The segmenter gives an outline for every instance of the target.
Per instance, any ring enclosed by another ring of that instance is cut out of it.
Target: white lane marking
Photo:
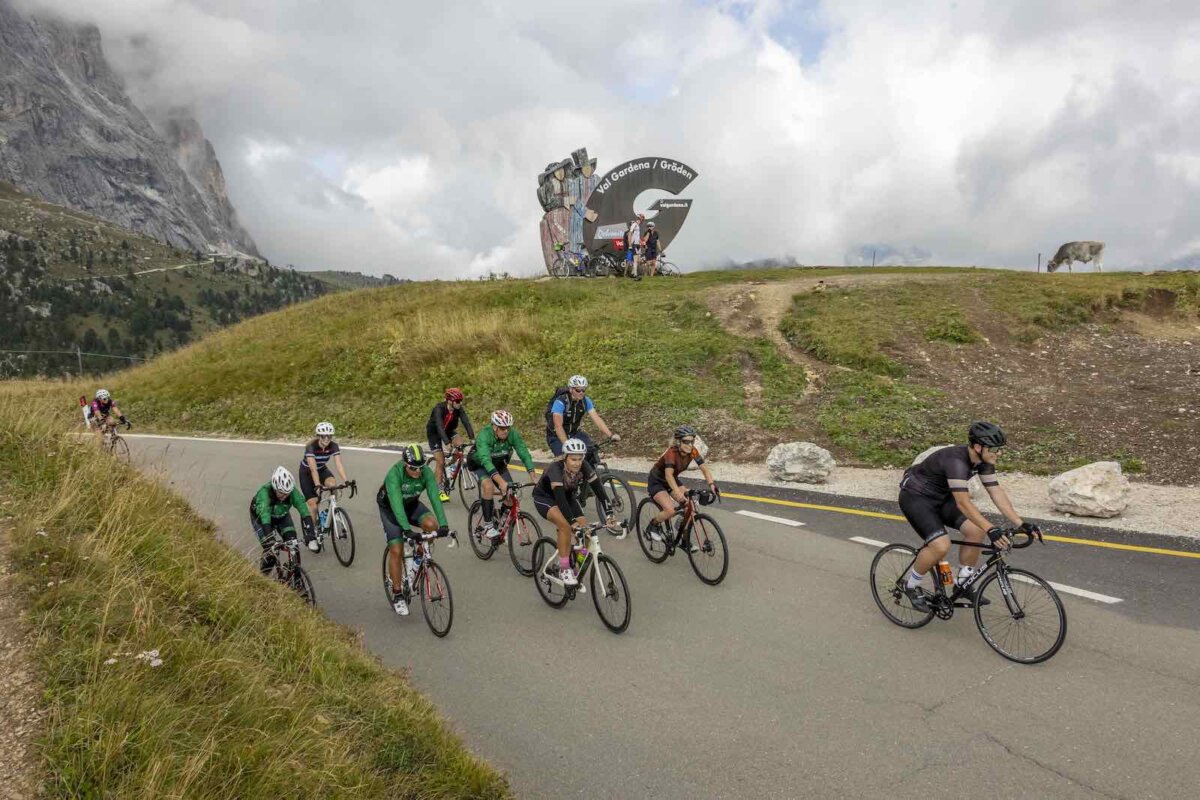
[[[141,438],[186,441],[193,441],[258,445],[273,445],[297,447],[305,448],[306,442],[299,443],[291,441],[269,440],[253,440],[229,438],[181,436],[146,434],[122,434],[122,438]],[[399,453],[399,444],[395,450],[356,446],[340,445],[340,449],[359,452],[367,452],[391,454],[395,455]]]
[[[855,536],[853,537],[849,537],[849,540],[863,544],[876,547],[884,547],[888,543],[864,537]]]
[[[1060,592],[1078,596],[1098,602],[1108,604],[1116,604],[1124,601],[1120,598],[1114,597],[1050,581],[1047,581],[1051,587]],[[1020,574],[1013,574],[1012,579],[1026,583],[1035,583],[1030,579]]]
[[[747,510],[737,510],[736,514],[781,524],[793,527],[803,527],[806,523],[784,518],[778,517]]]

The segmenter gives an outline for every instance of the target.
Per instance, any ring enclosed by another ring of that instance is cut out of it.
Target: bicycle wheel
[[[298,593],[304,602],[311,607],[315,607],[316,603],[316,597],[315,590],[311,581],[306,571],[300,566],[295,566],[292,571],[289,580],[289,586]]]
[[[393,604],[392,584],[388,572],[388,562],[389,548],[385,546],[383,553],[382,564],[382,582],[386,603],[390,609]],[[402,569],[403,567],[403,559],[402,561]]]
[[[621,633],[628,627],[631,616],[631,605],[628,587],[625,578],[618,565],[607,555],[601,554],[590,571],[590,585],[593,601],[598,614],[606,627],[614,633]]]
[[[563,607],[568,599],[565,588],[558,583],[551,580],[546,573],[547,568],[558,559],[557,543],[549,537],[541,537],[535,544],[533,550],[533,561],[535,568],[534,580],[540,597],[550,606],[557,609]]]
[[[680,272],[675,264],[671,262],[661,261],[658,264],[658,274],[665,276],[669,276],[676,277],[680,275]]]
[[[1043,579],[1023,569],[1004,567],[1003,571],[997,570],[983,580],[978,589],[978,598],[991,600],[989,605],[977,603],[975,609],[976,624],[985,641],[999,654],[1012,661],[1025,664],[1041,663],[1056,654],[1065,640],[1067,621],[1064,608],[1055,590]]]
[[[333,517],[331,528],[331,539],[336,558],[344,567],[349,567],[353,561],[355,553],[355,542],[353,526],[347,513],[342,508],[337,508]]]
[[[477,500],[471,506],[468,518],[468,530],[467,535],[474,553],[482,560],[489,560],[497,548],[497,540],[489,538],[483,534],[482,528],[483,524],[482,513],[482,500]]]
[[[460,468],[456,476],[456,480],[458,484],[458,493],[464,508],[469,511],[473,503],[480,498],[479,483],[477,478],[473,472],[464,463]]]
[[[634,519],[635,505],[633,491],[627,482],[619,477],[608,473],[601,476],[601,482],[612,506],[613,516],[621,527],[620,531],[609,531],[613,536],[624,537],[635,523]],[[597,521],[604,522],[602,511],[597,503]]]
[[[121,437],[114,432],[112,436],[109,448],[110,452],[122,462],[128,463],[130,459],[130,452],[127,442]]]
[[[531,515],[525,512],[520,512],[517,520],[508,534],[508,548],[511,560],[518,573],[526,577],[533,576],[535,568],[533,553],[535,544],[542,536],[539,525]]]
[[[898,581],[903,580],[915,560],[917,551],[908,545],[893,544],[881,549],[873,559],[870,569],[870,587],[876,604],[890,621],[905,628],[914,629],[924,626],[934,617],[933,609],[923,613],[914,608],[898,585]]]
[[[432,632],[440,638],[446,636],[450,629],[453,621],[453,601],[449,582],[444,570],[435,562],[430,560],[418,578],[415,590],[420,596],[423,615]]]
[[[701,581],[709,585],[716,585],[722,582],[727,573],[729,562],[729,556],[725,537],[718,523],[708,514],[697,514],[690,533],[691,541],[700,548],[698,552],[688,552],[688,557],[694,572]]]
[[[650,537],[648,528],[649,524],[660,511],[656,502],[650,496],[641,500],[637,506],[636,525],[638,542],[647,558],[655,563],[662,563],[668,556],[667,541],[655,541]]]

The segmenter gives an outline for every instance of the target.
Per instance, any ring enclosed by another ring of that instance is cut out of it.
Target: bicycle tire
[[[1005,566],[1004,571],[1013,594],[1006,595],[1000,570],[995,570],[980,583],[977,597],[982,600],[993,587],[997,587],[987,606],[977,602],[974,611],[976,625],[984,639],[992,649],[1007,659],[1021,664],[1035,664],[1044,662],[1056,654],[1066,639],[1067,623],[1065,610],[1057,593],[1048,582],[1028,570]],[[1044,626],[1056,624],[1056,630],[1047,629],[1051,636],[1050,644],[1023,655],[1014,652],[1008,645],[1019,645],[1032,641],[1038,633],[1039,624],[1031,621],[1036,613]],[[1013,604],[1023,615],[1019,620],[1013,616]],[[1005,620],[1012,624],[1005,628]],[[1048,622],[1051,616],[1055,622]]]
[[[416,591],[420,596],[423,615],[428,625],[436,637],[443,638],[448,634],[453,622],[453,598],[448,578],[442,568],[436,562],[429,560],[417,579]]]
[[[661,511],[652,497],[645,497],[637,504],[636,527],[638,542],[645,556],[653,563],[663,563],[669,555],[667,541],[656,542],[649,538],[648,524]]]
[[[301,598],[309,607],[316,607],[316,594],[311,579],[303,568],[299,566],[293,566],[289,581],[289,585]]]
[[[338,562],[345,567],[350,567],[354,559],[356,546],[353,526],[347,513],[340,506],[336,511],[331,522],[330,539]],[[339,536],[339,525],[344,533],[344,536]],[[340,546],[339,541],[343,542]]]
[[[127,442],[114,431],[109,446],[109,452],[122,462],[125,463],[130,463],[130,452]]]
[[[613,633],[620,634],[628,628],[631,617],[631,601],[627,583],[623,574],[616,562],[605,554],[600,554],[590,570],[590,588],[595,608],[603,623]],[[623,609],[610,618],[606,613],[601,602],[602,595],[608,608],[614,610],[619,607]]]
[[[657,269],[657,274],[665,276],[675,277],[679,277],[681,273],[676,265],[671,262],[659,261]]]
[[[385,595],[386,602],[389,609],[393,607],[393,597],[388,569],[388,559],[390,547],[385,546],[383,553],[382,564],[382,584]],[[403,557],[402,559],[402,570],[403,568]]]
[[[606,473],[601,476],[601,482],[608,494],[614,517],[622,531],[608,530],[612,536],[623,537],[634,525],[633,517],[636,509],[635,496],[632,489],[625,480],[611,473]],[[596,513],[598,522],[605,522],[602,511],[597,503]]]
[[[690,534],[692,542],[701,548],[697,553],[687,552],[693,570],[698,578],[707,585],[714,586],[720,584],[726,576],[729,564],[729,555],[726,538],[719,524],[709,515],[702,513],[695,516]],[[720,567],[715,571],[704,571],[702,567]]]
[[[482,560],[489,560],[494,554],[498,546],[497,540],[486,538],[479,529],[482,525],[482,499],[475,501],[469,510],[467,535],[472,549],[476,556]]]
[[[903,579],[915,559],[917,551],[910,546],[903,544],[891,544],[879,550],[872,561],[870,569],[870,585],[873,598],[881,611],[891,622],[904,628],[915,629],[922,627],[930,622],[934,616],[932,608],[927,612],[921,612],[911,606],[907,598],[896,586],[898,580]]]
[[[533,561],[535,565],[534,581],[539,595],[546,604],[555,609],[561,609],[569,599],[563,588],[550,582],[544,574],[544,570],[549,564],[551,558],[558,559],[557,543],[549,537],[542,537],[535,543],[533,553]]]
[[[510,559],[519,574],[525,577],[531,577],[535,571],[535,562],[533,558],[533,551],[537,541],[543,538],[539,525],[532,515],[522,511],[518,515],[517,521],[509,532],[507,537]]]
[[[469,511],[473,503],[481,498],[478,479],[475,475],[467,466],[465,459],[456,474],[455,479],[458,485],[458,494],[465,510]]]

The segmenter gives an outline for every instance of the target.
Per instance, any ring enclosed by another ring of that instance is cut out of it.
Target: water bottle
[[[447,468],[446,472],[446,476],[447,482],[452,481],[457,473],[458,467],[459,466],[457,461],[453,461]]]
[[[328,517],[328,509],[322,509],[319,514],[319,523],[321,528],[323,529],[327,527]]]
[[[953,582],[953,571],[951,565],[946,561],[939,561],[937,565],[937,569],[940,580],[943,585],[947,587],[951,586]]]

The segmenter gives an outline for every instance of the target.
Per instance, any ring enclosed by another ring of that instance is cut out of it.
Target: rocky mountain
[[[115,224],[185,250],[257,253],[256,245],[240,224],[225,191],[224,177],[211,146],[195,121],[183,111],[172,111],[158,129],[130,99],[122,83],[106,61],[98,29],[45,17],[26,17],[15,9],[10,0],[0,0],[0,178],[42,199],[90,213]]]

